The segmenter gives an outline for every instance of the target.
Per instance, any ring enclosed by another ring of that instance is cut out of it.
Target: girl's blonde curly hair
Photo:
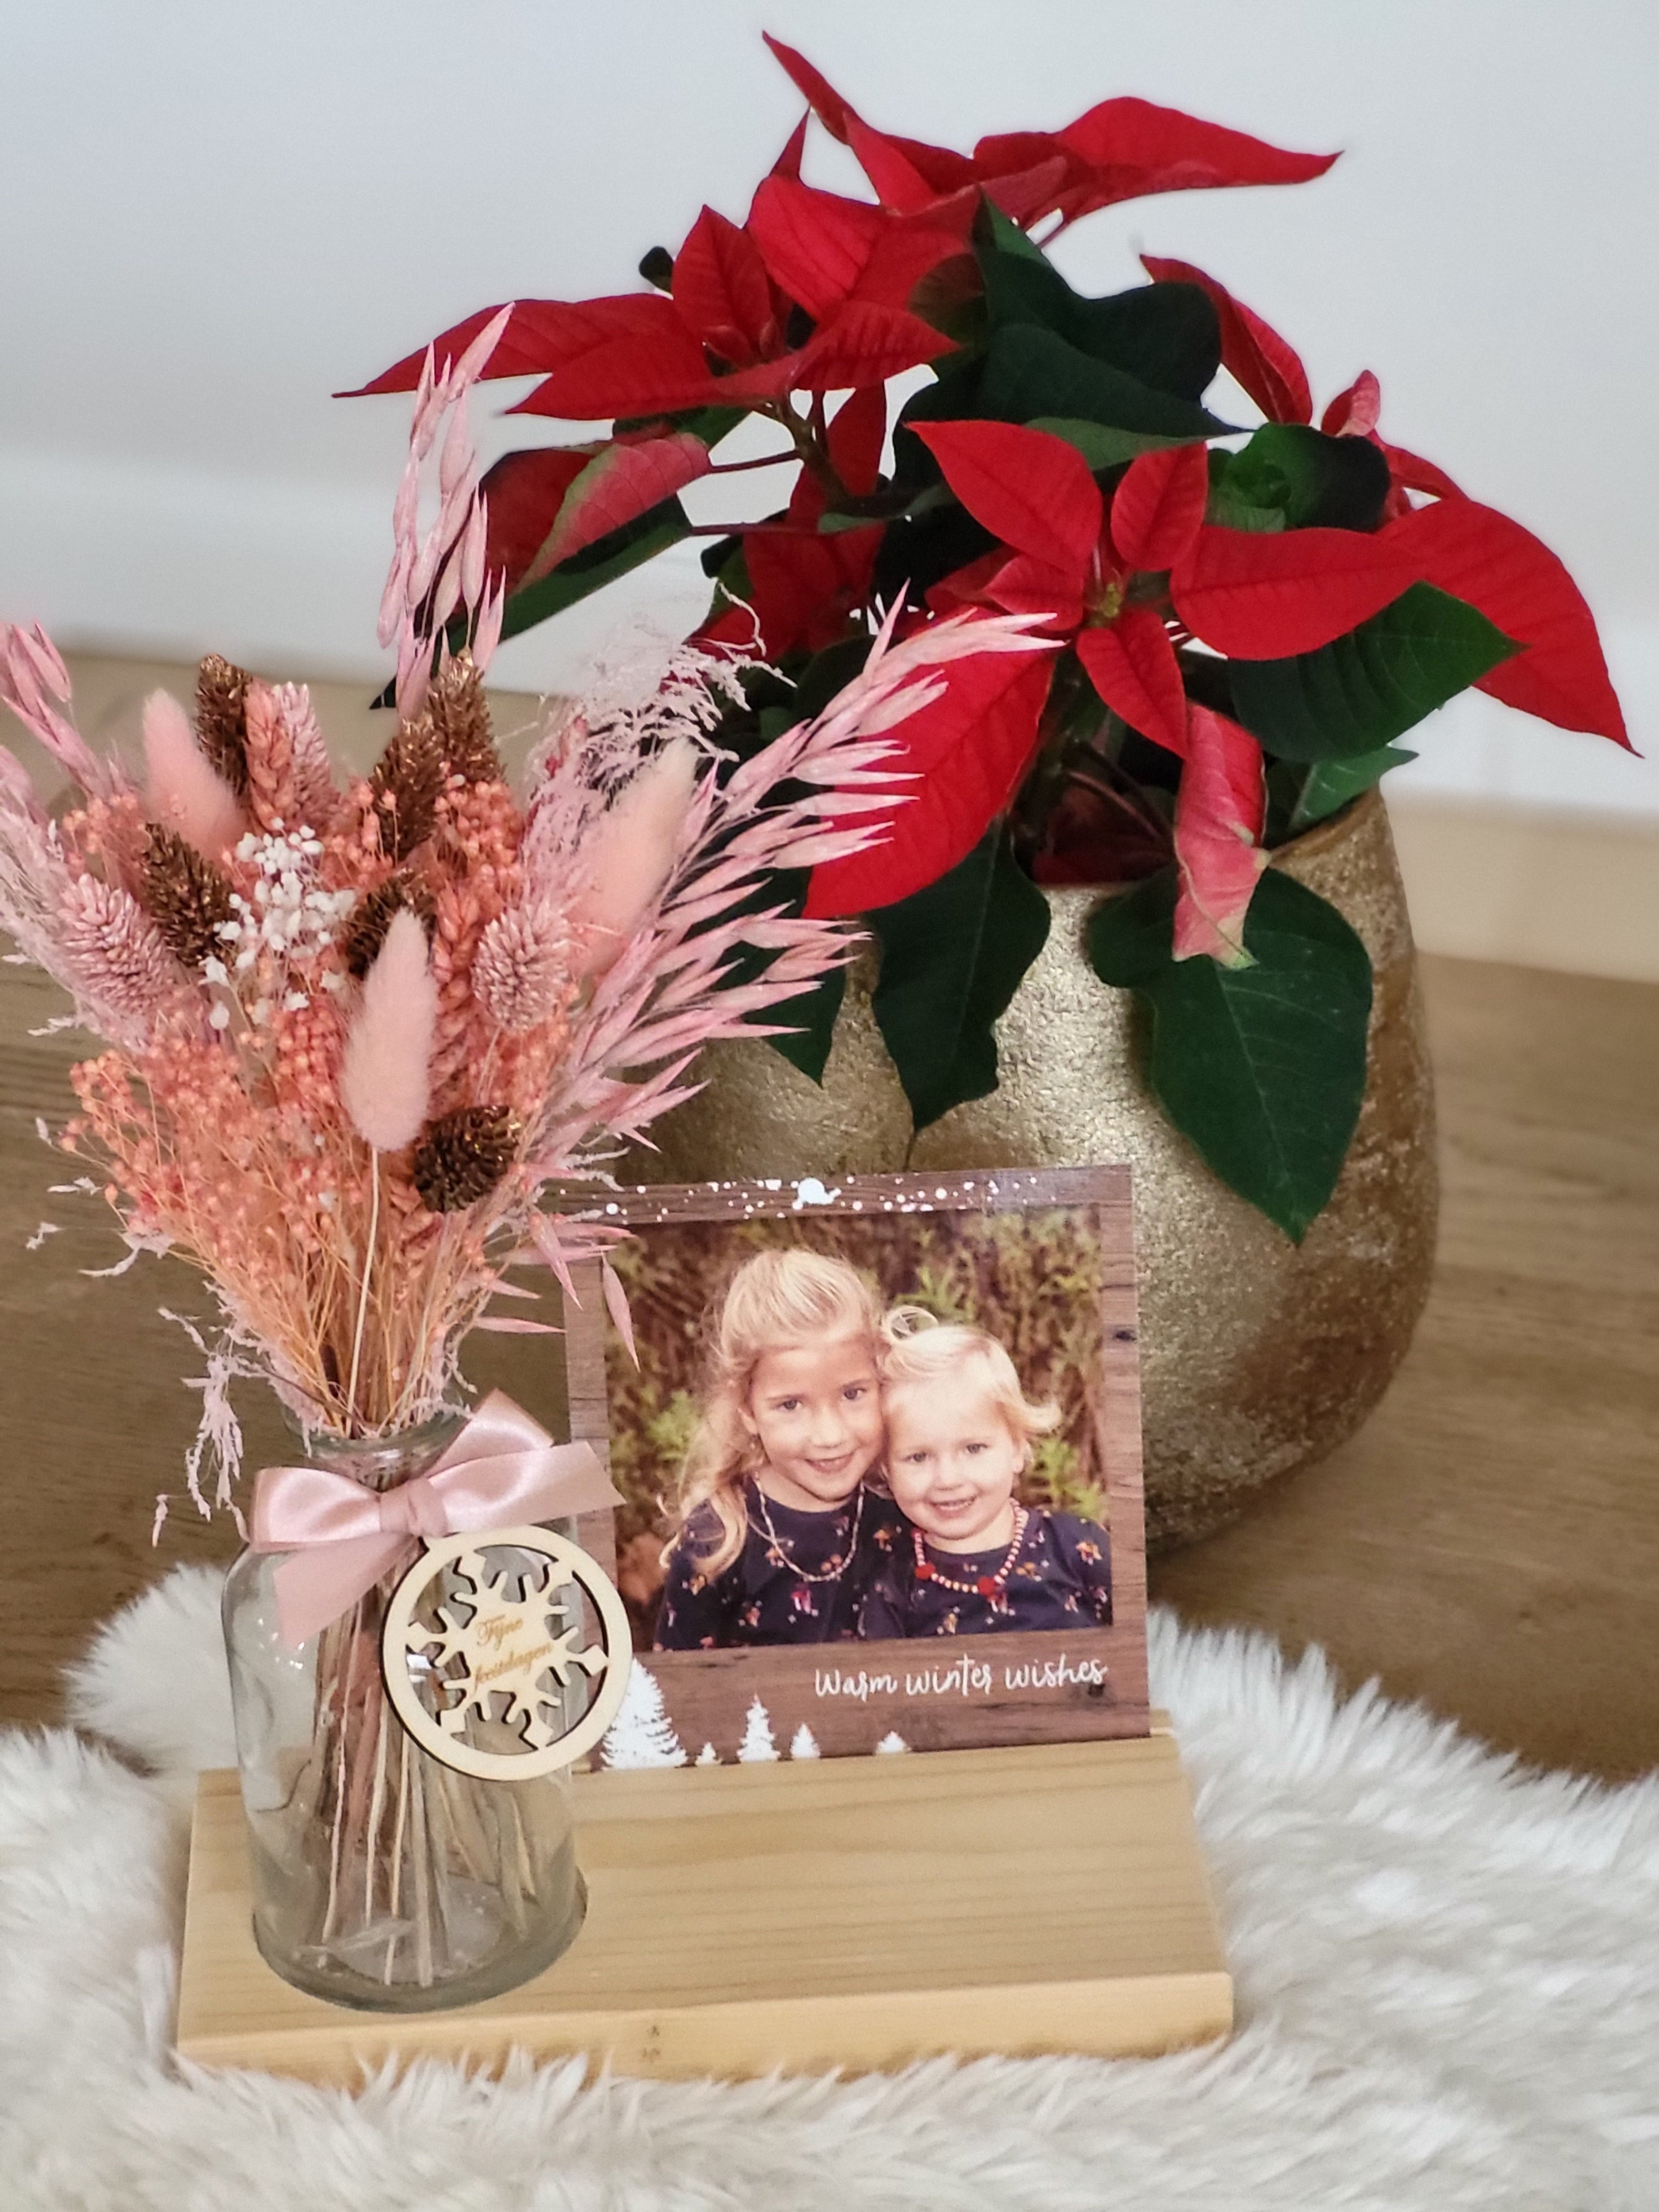
[[[987,1331],[970,1325],[942,1322],[921,1307],[901,1304],[887,1311],[881,1322],[883,1346],[879,1364],[884,1400],[896,1389],[968,1372],[981,1382],[1000,1417],[1022,1444],[1054,1431],[1060,1425],[1062,1412],[1055,1402],[1028,1402],[1018,1372],[1006,1347]]]
[[[695,1564],[700,1578],[710,1580],[732,1564],[743,1547],[748,1524],[744,1491],[744,1480],[763,1463],[757,1445],[743,1422],[756,1368],[764,1354],[817,1340],[866,1334],[878,1350],[882,1324],[882,1306],[875,1287],[847,1261],[793,1248],[763,1251],[744,1262],[732,1278],[720,1307],[696,1429],[681,1470],[678,1500],[681,1527],[670,1548],[685,1540],[685,1524],[700,1506],[710,1506],[720,1524],[720,1536],[711,1547],[696,1551]]]

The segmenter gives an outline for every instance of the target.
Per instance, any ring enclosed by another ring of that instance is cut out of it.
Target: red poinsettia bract
[[[916,434],[933,453],[952,491],[974,517],[1013,550],[1013,558],[993,553],[934,587],[933,605],[983,603],[1012,612],[1043,612],[1072,642],[1102,698],[1128,723],[1179,754],[1186,750],[1186,702],[1180,669],[1164,620],[1156,605],[1131,598],[1136,571],[1169,567],[1202,522],[1206,461],[1201,446],[1145,455],[1130,465],[1113,499],[1109,527],[1104,496],[1081,454],[1060,437],[1031,428],[975,421],[916,425]]]
[[[618,426],[587,444],[510,454],[489,473],[488,569],[520,592],[723,468],[798,463],[787,502],[764,521],[732,524],[743,560],[697,637],[759,649],[774,661],[816,653],[869,627],[884,521],[860,518],[880,483],[889,379],[956,352],[951,313],[978,289],[974,227],[984,200],[1027,230],[1156,191],[1302,181],[1322,174],[1335,156],[1301,155],[1134,98],[1108,99],[1060,130],[995,134],[964,154],[873,129],[793,47],[767,40],[824,129],[854,153],[876,193],[873,204],[810,187],[800,177],[804,118],[738,224],[706,206],[664,271],[665,288],[589,301],[516,302],[485,374],[541,380],[515,412]],[[1516,523],[1463,496],[1444,471],[1382,438],[1378,380],[1363,371],[1318,418],[1326,436],[1364,438],[1386,459],[1391,480],[1378,527],[1247,530],[1206,520],[1212,490],[1207,447],[1197,438],[1135,458],[1107,492],[1077,447],[1042,429],[989,419],[913,422],[956,500],[998,543],[924,592],[931,616],[986,606],[1036,620],[1046,649],[1012,659],[963,662],[904,733],[892,841],[817,871],[809,897],[813,914],[865,911],[904,899],[959,863],[1012,802],[1036,754],[1055,660],[1067,647],[1116,717],[1183,761],[1176,805],[1176,957],[1243,960],[1243,918],[1264,860],[1262,748],[1237,722],[1189,702],[1181,653],[1195,645],[1237,661],[1274,660],[1322,651],[1425,581],[1472,605],[1522,649],[1479,680],[1491,695],[1553,721],[1629,744],[1587,606],[1557,559]],[[1143,256],[1153,282],[1198,287],[1216,309],[1222,363],[1271,423],[1312,428],[1315,402],[1304,362],[1265,319],[1188,262]],[[710,450],[744,413],[771,419],[787,442],[754,462],[716,463]],[[483,310],[433,342],[438,357],[460,354],[496,311]],[[364,390],[413,388],[424,356],[411,353]]]
[[[784,167],[763,180],[743,228],[705,207],[673,260],[672,294],[647,291],[579,302],[517,301],[485,374],[495,379],[538,374],[544,380],[512,411],[574,420],[660,418],[711,405],[781,416],[791,395],[859,390],[881,396],[890,378],[953,351],[953,341],[909,310],[912,294],[942,264],[964,257],[978,195],[970,191],[913,217],[805,186]],[[509,456],[488,479],[492,529],[488,560],[515,591],[710,471],[707,444],[663,422],[589,447]],[[420,379],[424,348],[361,388],[365,394],[413,389]],[[441,359],[460,352],[499,310],[491,308],[441,332],[430,349]]]
[[[1137,98],[1108,99],[1058,132],[1027,131],[983,137],[969,155],[872,129],[799,52],[768,35],[767,43],[829,133],[854,151],[883,205],[905,213],[922,212],[967,188],[980,189],[1012,220],[1027,228],[1052,215],[1062,227],[1092,211],[1137,197],[1181,190],[1301,182],[1323,175],[1338,156],[1299,155]]]

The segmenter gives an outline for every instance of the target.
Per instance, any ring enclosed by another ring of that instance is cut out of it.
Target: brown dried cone
[[[198,741],[210,762],[240,797],[246,793],[249,781],[246,745],[246,702],[248,673],[216,653],[202,659],[198,676],[196,725]]]
[[[431,721],[440,752],[451,771],[474,783],[501,781],[502,765],[494,743],[489,713],[481,679],[470,653],[464,651],[439,672],[430,685],[426,712]]]
[[[219,927],[234,918],[228,881],[173,830],[149,823],[139,888],[142,902],[175,956],[186,966],[200,969],[209,957],[224,953]]]
[[[435,823],[436,803],[445,787],[446,771],[444,760],[430,718],[424,714],[413,722],[403,725],[386,746],[369,780],[379,819],[381,849],[399,864],[431,836]]]
[[[411,1160],[411,1178],[425,1206],[433,1212],[457,1212],[484,1198],[495,1188],[514,1162],[523,1131],[517,1114],[507,1106],[488,1105],[461,1108],[431,1122],[415,1148]]]
[[[378,955],[394,914],[405,907],[417,915],[430,933],[435,910],[431,890],[411,869],[401,868],[376,889],[365,894],[352,909],[340,942],[341,953],[349,974],[361,981]]]

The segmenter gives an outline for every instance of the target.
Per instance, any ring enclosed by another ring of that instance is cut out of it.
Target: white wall
[[[804,46],[876,122],[962,146],[982,131],[1061,123],[1101,96],[1131,90],[1302,149],[1346,148],[1336,171],[1315,185],[1149,200],[1090,217],[1060,250],[1073,278],[1101,290],[1134,280],[1139,246],[1207,265],[1303,349],[1322,402],[1367,366],[1382,378],[1385,430],[1535,530],[1565,557],[1595,607],[1638,744],[1659,737],[1659,556],[1648,410],[1659,317],[1650,260],[1659,197],[1651,106],[1659,81],[1659,10],[1648,0],[4,0],[0,157],[0,611],[46,619],[67,645],[164,654],[217,647],[264,666],[368,674],[406,404],[329,398],[475,305],[520,294],[571,296],[625,288],[645,246],[678,243],[704,197],[737,217],[800,105],[757,40],[761,22]],[[1428,757],[1407,775],[1428,788],[1659,814],[1659,769],[1471,700],[1419,732]],[[631,604],[675,626],[691,617],[702,580],[659,567],[501,655],[502,683],[555,688]],[[558,434],[485,423],[490,451]],[[819,180],[845,181],[845,157],[818,137]]]

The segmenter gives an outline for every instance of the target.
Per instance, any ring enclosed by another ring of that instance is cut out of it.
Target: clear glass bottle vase
[[[284,1646],[278,1628],[274,1576],[286,1554],[246,1552],[230,1571],[222,1607],[243,1795],[250,1835],[254,1936],[269,1965],[291,1984],[337,2003],[386,2012],[428,2009],[472,2002],[527,1980],[566,1949],[581,1926],[586,1899],[574,1855],[569,1782],[563,1772],[517,1782],[475,1779],[433,1759],[407,1733],[387,1699],[380,1667],[381,1626],[402,1570],[376,1584],[337,1620],[297,1648]],[[428,1471],[459,1431],[459,1417],[447,1417],[394,1437],[352,1440],[313,1433],[305,1439],[305,1458],[381,1492]]]

